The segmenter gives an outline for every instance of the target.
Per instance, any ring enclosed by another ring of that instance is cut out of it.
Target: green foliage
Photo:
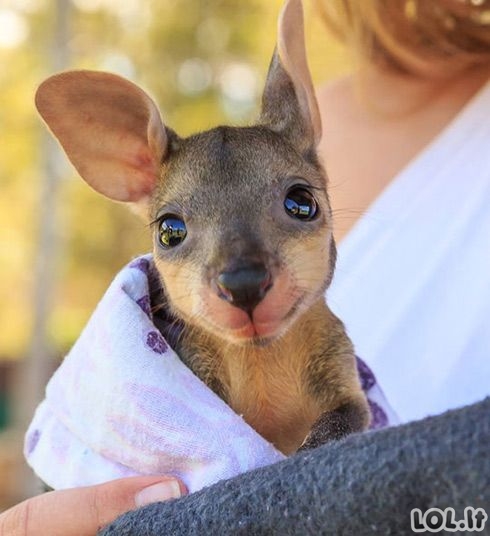
[[[65,0],[70,8],[70,35],[65,47],[71,68],[85,68],[115,71],[132,79],[150,91],[160,104],[165,122],[182,135],[224,122],[243,124],[251,122],[257,112],[261,89],[275,41],[276,18],[282,1],[273,0],[147,0],[120,2],[113,0]],[[0,358],[21,357],[28,347],[32,322],[32,304],[35,287],[36,246],[42,224],[39,218],[41,184],[46,173],[46,133],[35,112],[33,97],[38,83],[55,69],[51,58],[58,2],[25,0],[5,2],[5,8],[24,21],[29,31],[27,38],[13,46],[0,45],[0,132],[1,139],[0,170],[1,195],[0,200]],[[123,207],[110,203],[90,190],[67,164],[62,164],[64,179],[60,185],[57,219],[55,287],[52,298],[53,308],[48,324],[54,352],[61,355],[74,341],[100,297],[118,269],[134,256],[150,249],[149,233],[143,224]],[[308,9],[307,25],[311,64],[317,82],[345,70],[346,61],[338,46],[327,38],[316,16]]]

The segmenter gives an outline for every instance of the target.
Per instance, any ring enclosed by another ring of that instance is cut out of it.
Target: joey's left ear
[[[69,71],[50,77],[41,84],[36,93],[36,105],[39,112],[61,144],[69,158],[83,179],[95,190],[116,201],[144,204],[156,187],[160,172],[160,167],[168,152],[169,140],[156,105],[146,93],[133,83],[114,74],[91,71]]]
[[[277,46],[270,65],[262,100],[261,123],[267,125],[273,130],[285,134],[298,149],[305,150],[315,148],[321,137],[321,120],[306,57],[303,10],[301,0],[286,0],[278,21],[278,35]]]

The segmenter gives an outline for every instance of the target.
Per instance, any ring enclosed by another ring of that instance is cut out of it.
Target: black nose
[[[242,309],[250,313],[263,298],[272,285],[272,278],[265,266],[261,265],[251,265],[231,271],[222,272],[217,278],[218,294],[221,298]]]

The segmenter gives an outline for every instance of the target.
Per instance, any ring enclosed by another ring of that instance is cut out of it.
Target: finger
[[[0,515],[0,536],[36,536],[43,534],[54,536],[94,536],[100,528],[106,525],[125,512],[146,504],[178,497],[186,493],[185,485],[173,478],[157,477],[135,477],[117,480],[95,486],[49,492],[27,500]]]

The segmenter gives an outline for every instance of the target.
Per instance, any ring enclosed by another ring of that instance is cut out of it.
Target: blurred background
[[[221,123],[248,124],[256,117],[264,79],[275,42],[276,18],[283,0],[66,0],[0,0],[0,421],[0,510],[33,493],[34,478],[22,461],[22,436],[37,403],[42,399],[45,383],[74,341],[116,272],[133,257],[151,249],[146,227],[123,207],[97,196],[78,176],[50,137],[34,108],[34,93],[41,80],[60,70],[85,68],[117,72],[144,87],[160,105],[164,121],[183,136]],[[349,57],[326,32],[311,0],[305,0],[307,37],[310,64],[315,82],[319,84],[349,69]]]

